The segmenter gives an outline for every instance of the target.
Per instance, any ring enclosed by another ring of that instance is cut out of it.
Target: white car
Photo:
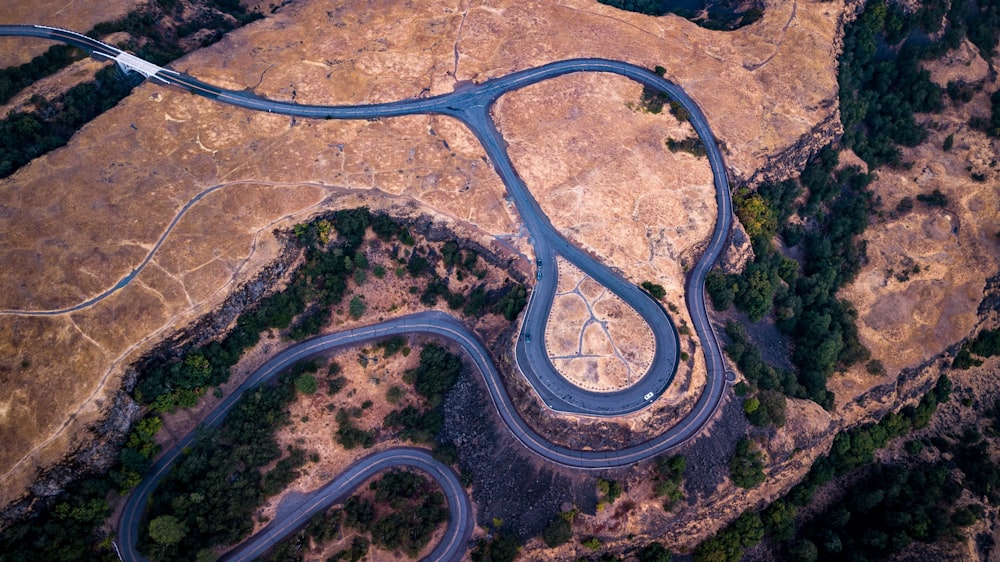
[[[652,399],[654,395],[654,393],[653,392],[649,392],[644,396],[644,400],[648,401]]]

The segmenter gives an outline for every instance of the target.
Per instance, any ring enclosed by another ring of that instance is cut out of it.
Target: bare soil
[[[140,0],[33,0],[25,2],[6,2],[0,15],[0,24],[34,24],[58,26],[83,33],[90,30],[96,24],[117,19],[144,2]],[[21,64],[29,61],[49,48],[53,43],[36,39],[4,37],[0,46],[0,68]]]
[[[915,148],[903,148],[903,160],[913,164],[906,169],[880,169],[872,190],[882,202],[880,217],[863,234],[868,243],[868,261],[852,284],[841,290],[841,296],[852,302],[859,311],[858,324],[861,340],[886,367],[887,380],[904,368],[924,363],[966,337],[978,320],[977,310],[983,297],[987,278],[1000,268],[1000,241],[995,234],[1000,230],[1000,195],[995,188],[1000,175],[996,159],[1000,143],[967,126],[970,116],[989,114],[989,95],[999,84],[973,46],[965,45],[948,56],[927,65],[935,81],[962,79],[972,83],[986,80],[984,89],[965,105],[949,105],[940,114],[922,117],[930,133],[926,142]],[[861,364],[842,377],[835,377],[830,385],[840,403],[849,404],[871,387],[871,377]],[[949,199],[945,208],[931,207],[916,200],[917,195],[929,194],[937,188]],[[902,215],[894,210],[904,196],[914,201],[913,211]],[[948,135],[954,135],[954,148],[945,153],[941,147]],[[972,173],[983,174],[984,181],[973,180]],[[856,412],[846,414],[851,417],[864,414]]]
[[[321,210],[366,204],[411,215],[429,213],[485,245],[526,253],[514,208],[503,200],[503,187],[472,135],[452,119],[423,116],[364,122],[306,121],[236,109],[147,82],[119,105],[82,129],[66,147],[39,159],[0,184],[2,259],[8,266],[0,274],[0,308],[35,310],[72,306],[113,286],[137,266],[185,203],[214,186],[223,186],[200,202],[178,224],[152,262],[129,287],[85,311],[51,318],[7,316],[0,319],[0,376],[7,393],[0,407],[0,504],[17,497],[41,470],[90,437],[84,429],[102,417],[127,365],[160,340],[212,308],[276,257],[278,245],[272,233]],[[676,17],[653,18],[626,13],[585,0],[564,3],[507,1],[475,7],[463,0],[440,3],[352,3],[332,9],[327,2],[301,0],[171,65],[220,86],[306,103],[365,103],[451,91],[459,80],[481,80],[557,59],[593,55],[650,65],[660,64],[699,101],[730,150],[727,161],[737,176],[747,176],[772,153],[789,145],[835,111],[835,36],[842,3],[777,3],[756,24],[732,33],[710,32]],[[645,142],[654,157],[625,176],[661,185],[660,195],[680,187],[689,193],[695,225],[709,225],[714,218],[705,164],[678,182],[673,166],[660,166],[664,136],[659,134]],[[584,228],[569,235],[633,279],[677,283],[671,270],[632,264],[650,257],[629,257],[624,247],[602,241],[600,223],[588,218]],[[561,138],[578,130],[564,125],[540,138],[517,126],[516,97],[497,110],[521,173],[532,178],[544,170],[524,160],[524,146],[565,146]],[[661,225],[657,195],[645,197],[636,211],[653,240],[685,239],[660,264],[697,257],[698,229],[676,231],[677,218]],[[576,92],[595,86],[616,97],[592,113],[625,110],[639,91],[614,77],[567,77],[556,85]],[[42,23],[86,30],[92,22],[41,1],[18,4],[25,18],[42,16]],[[549,207],[565,190],[533,179],[528,182],[557,225],[566,220]],[[636,113],[600,129],[602,135],[647,126],[646,115]],[[127,4],[75,4],[81,12],[104,19]],[[560,120],[575,101],[565,97],[543,101]],[[22,42],[3,42],[3,56],[22,56]],[[669,301],[682,306],[678,292]]]
[[[546,327],[546,346],[549,357],[560,374],[575,385],[592,391],[607,392],[625,389],[635,384],[645,376],[656,352],[651,329],[633,309],[591,278],[562,258],[557,258],[559,282]]]

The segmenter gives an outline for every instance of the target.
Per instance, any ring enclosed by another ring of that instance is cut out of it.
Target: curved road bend
[[[601,59],[573,59],[521,71],[448,94],[429,98],[360,106],[318,106],[268,100],[249,93],[224,90],[167,69],[158,69],[151,77],[163,83],[177,85],[197,94],[240,107],[302,117],[346,119],[376,118],[421,113],[434,113],[456,117],[468,125],[483,145],[510,192],[534,240],[537,255],[543,260],[545,274],[537,286],[524,321],[524,328],[542,334],[556,282],[554,256],[558,253],[614,292],[639,312],[652,328],[657,341],[657,360],[641,386],[617,393],[588,393],[566,383],[554,370],[544,350],[543,337],[536,338],[534,346],[519,338],[516,353],[520,366],[544,401],[554,410],[609,416],[640,410],[648,401],[637,396],[653,384],[655,397],[664,391],[676,371],[677,333],[663,309],[647,295],[564,239],[552,226],[512,166],[501,138],[488,114],[489,106],[504,93],[551,78],[575,72],[605,72],[619,74],[669,94],[689,111],[692,125],[704,143],[714,175],[719,215],[711,240],[688,280],[687,302],[695,328],[705,349],[708,385],[691,412],[682,422],[651,441],[618,451],[574,451],[547,443],[528,428],[511,407],[494,368],[478,341],[471,347],[462,342],[483,373],[495,405],[513,433],[530,449],[551,461],[577,468],[602,468],[626,465],[658,454],[691,438],[707,421],[722,399],[726,375],[720,347],[708,321],[703,285],[706,274],[719,255],[732,221],[732,209],[722,156],[700,107],[678,86],[636,65]],[[63,30],[33,26],[0,26],[0,35],[25,35],[67,42],[109,58],[120,56],[121,51],[85,36]],[[433,333],[448,322],[434,321],[424,331]],[[423,331],[416,326],[409,326],[406,332]]]
[[[297,362],[319,354],[398,335],[424,334],[443,337],[461,346],[482,375],[496,410],[512,433],[524,446],[545,459],[571,468],[596,469],[625,466],[657,455],[686,441],[695,435],[713,414],[715,406],[707,397],[711,392],[704,392],[694,410],[680,423],[650,441],[617,451],[583,451],[570,449],[547,442],[520,417],[505,391],[500,377],[484,345],[459,320],[444,312],[428,311],[394,319],[375,325],[349,330],[304,341],[284,350],[270,359],[256,371],[206,418],[205,425],[212,426],[220,423],[244,393],[271,379]],[[196,437],[192,431],[157,461],[128,499],[123,513],[119,534],[123,556],[128,560],[144,560],[136,549],[141,519],[150,495],[160,480]],[[336,502],[347,483],[343,476],[308,497],[308,508],[314,510],[308,515],[295,515],[303,521],[322,507]],[[453,520],[465,521],[468,498],[463,494],[453,502],[448,483],[439,481],[445,490]],[[459,536],[465,529],[464,522],[453,527],[450,519],[447,536],[441,544],[466,543],[469,535]],[[436,467],[420,466],[434,477],[449,469],[438,463]],[[365,463],[376,461],[372,456],[361,461],[358,470],[367,470]],[[719,377],[708,381],[721,389],[725,382]],[[283,521],[279,526],[287,532],[296,527]],[[264,540],[255,535],[249,544]],[[273,529],[268,537],[277,537],[277,531]],[[390,464],[379,464],[384,468]]]
[[[419,469],[432,477],[441,487],[449,508],[449,518],[445,533],[441,541],[424,560],[460,560],[463,556],[475,525],[473,520],[471,503],[456,475],[453,471],[436,460],[427,450],[399,447],[373,454],[358,461],[349,467],[334,480],[308,495],[293,506],[294,515],[277,519],[238,547],[224,556],[223,561],[252,561],[264,555],[287,535],[306,524],[311,517],[329,506],[346,500],[354,490],[368,479],[381,471],[402,466]]]
[[[732,220],[729,188],[720,151],[703,114],[695,102],[678,86],[641,67],[622,62],[599,59],[571,59],[517,72],[441,96],[379,104],[351,106],[323,106],[268,100],[246,92],[225,90],[163,68],[152,76],[161,81],[222,102],[251,109],[312,118],[356,119],[424,113],[436,113],[455,117],[467,124],[483,145],[504,182],[533,238],[536,254],[543,262],[543,277],[536,286],[523,321],[524,332],[540,334],[529,344],[521,337],[515,347],[519,366],[547,406],[554,410],[596,416],[616,416],[640,410],[665,391],[677,370],[678,334],[663,309],[646,294],[563,238],[548,220],[516,172],[506,152],[504,142],[487,113],[491,104],[503,94],[557,76],[578,72],[612,72],[666,92],[689,110],[691,124],[704,142],[715,180],[719,216],[710,242],[689,279],[686,297],[694,326],[705,348],[709,378],[726,376],[718,343],[708,321],[703,289],[705,275],[720,253]],[[544,348],[544,330],[556,285],[555,254],[561,255],[631,305],[653,329],[657,352],[647,375],[636,385],[626,390],[610,393],[590,392],[568,384],[553,367]],[[38,26],[0,26],[0,35],[26,35],[71,43],[111,59],[122,51],[93,39],[70,31]],[[118,281],[115,290],[131,281],[135,272]]]

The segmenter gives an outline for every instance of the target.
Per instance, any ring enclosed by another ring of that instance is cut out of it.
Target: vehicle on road
[[[531,343],[531,335],[529,334],[525,334],[525,343]]]
[[[536,280],[541,280],[542,278],[542,273],[541,269],[539,269],[536,274]]]
[[[648,393],[644,395],[644,400],[648,401],[652,399],[654,395],[653,391]]]

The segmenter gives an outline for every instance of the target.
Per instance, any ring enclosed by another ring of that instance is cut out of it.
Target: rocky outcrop
[[[736,274],[742,273],[747,263],[753,260],[755,256],[750,238],[741,223],[736,219],[730,237],[730,241],[719,261],[719,265],[725,273]]]
[[[766,163],[758,169],[746,180],[734,177],[736,184],[754,187],[762,183],[779,182],[797,176],[805,166],[807,162],[825,146],[839,139],[843,132],[838,109],[815,126],[805,135],[792,145],[776,154],[767,157]],[[831,99],[824,102],[826,107],[836,104],[836,100]]]

